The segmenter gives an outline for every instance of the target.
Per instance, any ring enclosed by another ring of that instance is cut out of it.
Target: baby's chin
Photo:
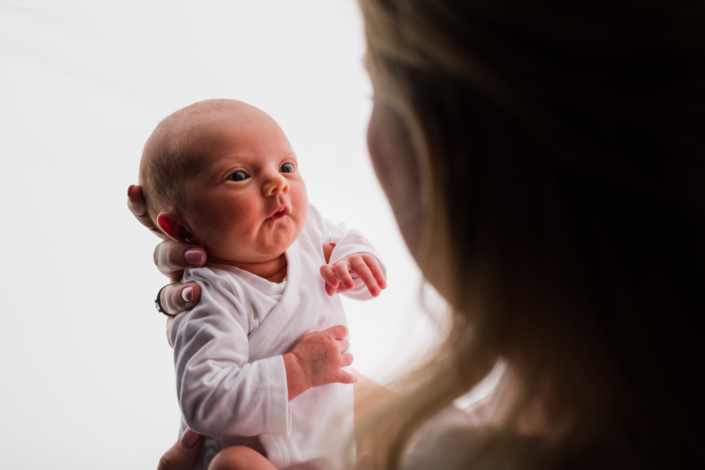
[[[282,256],[292,243],[279,243],[279,244],[260,246],[254,246],[249,249],[242,249],[242,245],[239,245],[241,249],[237,250],[227,249],[206,249],[209,259],[219,259],[237,263],[256,264],[265,263],[276,260]]]
[[[297,227],[293,230],[262,231],[244,239],[237,237],[230,238],[227,242],[212,244],[206,248],[209,258],[216,258],[241,263],[264,263],[275,260],[283,255],[288,248],[293,244],[301,232],[300,228]]]

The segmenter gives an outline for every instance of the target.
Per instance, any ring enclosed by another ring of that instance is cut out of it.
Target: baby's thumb
[[[340,370],[336,381],[337,383],[348,384],[353,384],[357,382],[358,378],[356,375],[347,372],[342,370]]]
[[[325,330],[324,331],[330,334],[336,339],[342,339],[348,336],[348,329],[343,325],[338,325],[329,328]]]

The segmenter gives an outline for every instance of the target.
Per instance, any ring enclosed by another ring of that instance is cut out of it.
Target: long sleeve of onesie
[[[223,279],[206,269],[200,269],[195,272],[191,271],[191,279],[202,285],[201,301],[191,310],[177,316],[172,330],[172,339],[174,344],[178,400],[186,423],[192,430],[204,434],[222,436],[252,436],[260,434],[287,435],[290,429],[288,394],[286,383],[286,373],[282,356],[277,356],[248,363],[249,350],[248,337],[248,317],[243,313],[246,307],[241,304],[247,299],[238,298],[237,291],[225,284]]]

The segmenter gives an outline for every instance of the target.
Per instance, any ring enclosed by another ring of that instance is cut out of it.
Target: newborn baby
[[[203,289],[200,304],[175,318],[171,334],[174,350],[178,399],[182,414],[181,433],[187,426],[205,437],[197,468],[266,469],[291,467],[333,469],[352,467],[355,457],[353,430],[353,376],[348,370],[353,358],[348,352],[346,320],[338,292],[360,300],[376,296],[385,288],[384,269],[372,245],[358,232],[330,222],[310,205],[295,155],[285,134],[270,116],[256,108],[234,100],[208,100],[187,107],[162,120],[144,146],[139,177],[150,218],[171,238],[202,246],[208,254],[207,266],[185,270],[183,282],[198,282]]]

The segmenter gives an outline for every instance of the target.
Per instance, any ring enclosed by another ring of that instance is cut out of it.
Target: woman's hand
[[[156,248],[154,254],[154,261],[157,267],[174,284],[164,288],[161,292],[160,299],[161,305],[168,313],[175,315],[191,308],[200,301],[201,289],[199,285],[195,283],[180,284],[184,268],[202,266],[206,260],[206,253],[201,247],[171,240],[154,225],[147,212],[140,185],[133,185],[128,188],[128,207],[137,220],[163,240]],[[169,330],[171,322],[168,322]]]
[[[168,450],[164,454],[160,459],[157,470],[191,470],[196,462],[203,442],[202,436],[187,428],[181,438]]]

